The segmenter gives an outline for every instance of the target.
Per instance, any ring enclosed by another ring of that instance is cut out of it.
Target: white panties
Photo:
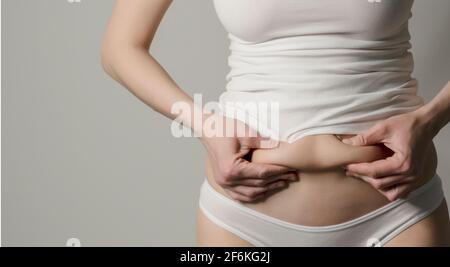
[[[406,199],[399,199],[362,216],[343,223],[327,226],[306,226],[290,223],[267,215],[247,207],[222,195],[213,188],[206,178],[201,187],[199,202],[199,206],[205,216],[218,225],[255,246],[306,246],[319,247],[330,246],[334,247],[343,246],[381,246],[406,229],[432,213],[441,203],[444,196],[440,177],[436,174],[432,179],[422,186],[409,194]]]

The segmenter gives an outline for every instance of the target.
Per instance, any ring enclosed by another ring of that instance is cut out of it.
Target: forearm
[[[200,119],[202,114],[201,107],[195,106],[192,98],[181,89],[170,76],[148,51],[145,47],[133,47],[130,45],[124,45],[120,47],[111,47],[105,46],[102,50],[102,64],[106,72],[114,79],[125,87],[138,98],[154,110],[171,119],[181,119],[184,125],[192,129],[196,132],[200,131],[193,122]],[[190,111],[183,114],[178,114],[172,113],[172,108],[175,103],[183,103]],[[200,117],[195,119],[195,115]]]
[[[419,109],[417,112],[421,117],[426,122],[430,129],[430,131],[433,136],[437,135],[442,128],[449,123],[450,119],[450,82],[448,82],[444,88],[429,102]]]

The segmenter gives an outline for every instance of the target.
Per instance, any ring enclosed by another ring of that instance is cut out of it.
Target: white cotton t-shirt
[[[284,141],[293,142],[307,135],[359,133],[377,122],[393,115],[415,110],[425,103],[417,93],[417,81],[411,77],[413,62],[408,26],[413,0],[213,0],[218,17],[227,31],[230,42],[230,54],[228,60],[230,71],[227,76],[226,90],[219,98],[226,115],[243,120],[242,111],[247,114],[245,122],[262,131],[269,131],[273,138]],[[256,105],[274,108],[268,117],[260,108],[257,113],[250,112]]]

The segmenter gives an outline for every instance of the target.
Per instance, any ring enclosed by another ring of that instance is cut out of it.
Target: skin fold
[[[341,135],[341,137],[334,135],[325,135],[314,135],[305,137],[291,144],[283,142],[275,149],[258,149],[253,152],[251,160],[255,162],[277,164],[294,168],[300,170],[304,173],[310,171],[319,171],[341,167],[350,163],[363,162],[370,162],[387,157],[391,155],[391,151],[384,146],[377,146],[379,145],[354,147],[343,143],[340,139],[348,138],[352,135]]]

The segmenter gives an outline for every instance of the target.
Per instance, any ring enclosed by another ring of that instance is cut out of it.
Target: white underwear
[[[409,194],[406,199],[399,199],[362,216],[343,223],[327,226],[306,226],[290,223],[267,215],[249,208],[224,196],[215,190],[206,178],[201,187],[199,202],[199,206],[206,217],[216,224],[255,246],[274,246],[329,247],[382,246],[397,235],[433,212],[441,203],[444,196],[440,177],[436,174],[432,179],[422,186]]]

